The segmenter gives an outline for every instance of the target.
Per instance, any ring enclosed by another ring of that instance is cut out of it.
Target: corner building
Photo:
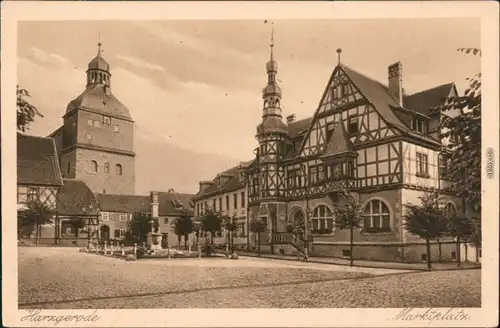
[[[63,120],[63,125],[49,136],[55,139],[59,155],[61,171],[64,178],[77,179],[85,182],[94,193],[101,193],[135,195],[135,164],[134,141],[134,122],[128,108],[124,105],[113,95],[111,87],[111,73],[109,65],[102,56],[100,43],[96,57],[91,60],[86,71],[86,86],[82,93],[68,104]]]
[[[388,82],[385,86],[340,62],[340,48],[338,52],[339,58],[316,109],[311,117],[297,121],[294,114],[282,119],[282,92],[277,82],[278,65],[271,45],[271,57],[266,66],[268,82],[263,91],[262,121],[257,127],[258,148],[253,151],[256,155],[246,168],[248,199],[248,222],[261,219],[267,226],[267,231],[261,235],[262,249],[267,252],[293,254],[307,247],[311,256],[349,257],[349,231],[335,230],[334,208],[339,205],[339,193],[346,189],[362,206],[364,212],[362,227],[354,232],[354,259],[407,262],[426,261],[425,242],[403,229],[404,203],[418,204],[425,191],[440,190],[449,182],[441,178],[447,167],[442,150],[445,143],[438,128],[442,113],[431,111],[446,98],[458,94],[453,82],[410,95],[406,94],[403,88],[402,64],[398,62],[388,66]],[[295,220],[304,220],[306,228],[306,242],[301,246],[286,230]],[[460,199],[442,193],[442,205],[449,211],[467,212]],[[453,260],[456,256],[453,240],[442,240],[441,260]],[[438,244],[432,244],[432,258],[438,260]],[[251,234],[249,247],[254,247],[257,238]]]

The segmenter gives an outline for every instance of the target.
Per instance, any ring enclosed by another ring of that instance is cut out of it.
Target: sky
[[[81,93],[85,86],[87,64],[97,53],[97,42],[103,42],[103,56],[110,65],[112,74],[111,87],[114,95],[129,108],[136,123],[136,188],[138,193],[145,193],[149,190],[166,190],[173,188],[180,192],[197,192],[198,181],[210,179],[222,170],[251,159],[257,144],[255,134],[262,115],[262,89],[267,81],[265,65],[269,59],[270,29],[274,28],[274,52],[278,65],[278,77],[283,93],[282,104],[284,117],[293,113],[299,120],[313,115],[330,75],[338,61],[336,49],[342,48],[341,61],[360,72],[387,84],[387,66],[401,60],[403,67],[403,86],[408,94],[454,81],[461,93],[467,86],[466,78],[480,71],[480,59],[455,51],[462,47],[480,47],[480,27],[478,19],[417,19],[337,20],[287,20],[279,21],[248,20],[91,21],[21,22],[18,31],[18,84],[32,93],[30,101],[45,115],[31,126],[30,134],[46,136],[60,126],[67,104]]]

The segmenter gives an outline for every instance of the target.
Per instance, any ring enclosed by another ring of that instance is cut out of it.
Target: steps
[[[282,232],[277,232],[272,234],[272,240],[274,245],[292,245],[297,251],[303,255],[306,255],[306,243],[304,240],[292,233]]]

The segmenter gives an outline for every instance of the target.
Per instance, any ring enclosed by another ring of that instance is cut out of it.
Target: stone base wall
[[[418,263],[423,261],[422,255],[426,254],[426,248],[425,243],[403,244],[355,244],[353,250],[353,256],[354,260],[363,260],[393,262]],[[350,251],[349,243],[314,243],[310,252],[310,256],[326,257],[343,258],[344,251]],[[441,243],[441,261],[445,262],[449,262],[456,259],[456,243]],[[435,262],[439,260],[439,247],[437,243],[431,243],[431,260]],[[453,252],[455,253],[453,257]]]

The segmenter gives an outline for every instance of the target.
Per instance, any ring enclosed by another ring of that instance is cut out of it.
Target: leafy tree
[[[258,247],[258,256],[262,255],[261,254],[261,242],[260,235],[261,233],[266,231],[267,227],[265,223],[263,221],[256,219],[255,219],[250,222],[249,230],[257,235]]]
[[[212,210],[206,210],[204,214],[202,215],[201,220],[201,227],[203,231],[210,232],[211,239],[211,243],[213,246],[213,241],[214,235],[216,232],[221,230],[222,226],[222,218],[219,213],[217,213]]]
[[[40,234],[40,227],[45,224],[50,224],[55,213],[54,209],[43,203],[38,200],[31,200],[26,203],[24,209],[18,211],[18,230],[22,229],[29,232],[31,234],[36,227],[36,236],[35,242],[37,246]]]
[[[353,250],[354,244],[353,240],[354,228],[360,228],[363,215],[363,210],[361,206],[347,191],[343,191],[340,196],[342,200],[340,206],[335,207],[334,211],[335,223],[335,227],[339,229],[349,229],[350,233],[350,254],[349,265],[352,266],[353,264]]]
[[[147,235],[150,232],[154,229],[154,219],[149,214],[139,213],[134,213],[132,220],[128,221],[128,226],[134,235],[136,235],[139,241],[146,241]]]
[[[80,218],[69,219],[68,224],[71,225],[75,230],[76,237],[78,240],[79,236],[79,230],[85,227],[85,220]]]
[[[229,233],[229,241],[228,239],[229,244],[229,248],[230,248],[232,252],[234,249],[234,232],[237,230],[238,226],[236,222],[236,218],[234,217],[224,216],[223,218],[224,226],[225,230]]]
[[[476,226],[475,222],[469,217],[461,214],[452,214],[448,219],[448,234],[456,239],[457,268],[461,266],[460,242],[468,240],[473,236]]]
[[[192,233],[194,230],[194,225],[192,220],[190,216],[184,215],[182,215],[174,221],[174,232],[178,237],[178,244],[180,244],[181,235],[182,236],[184,236],[185,247],[187,250],[188,246],[187,244],[188,240],[188,235]]]
[[[426,244],[427,264],[428,271],[432,269],[431,260],[431,254],[430,241],[442,237],[446,231],[446,221],[443,209],[438,205],[439,193],[437,192],[429,192],[418,198],[422,201],[420,205],[416,205],[409,203],[404,205],[406,209],[404,216],[403,215],[404,220],[403,225],[405,229],[411,233],[416,235],[425,240]]]
[[[16,89],[17,99],[17,130],[24,132],[28,129],[30,124],[33,123],[36,117],[43,117],[36,107],[26,100],[30,96],[29,92],[25,89],[20,88],[18,84]]]
[[[468,202],[476,212],[480,212],[481,186],[481,73],[477,73],[472,78],[467,78],[469,85],[465,91],[463,96],[449,97],[443,104],[435,108],[436,111],[441,111],[443,115],[440,125],[444,132],[441,138],[449,138],[449,144],[444,152],[448,161],[446,176],[453,182],[447,191],[453,192],[456,196],[467,199]],[[460,48],[458,51],[477,56],[481,56],[481,50],[476,48]]]

